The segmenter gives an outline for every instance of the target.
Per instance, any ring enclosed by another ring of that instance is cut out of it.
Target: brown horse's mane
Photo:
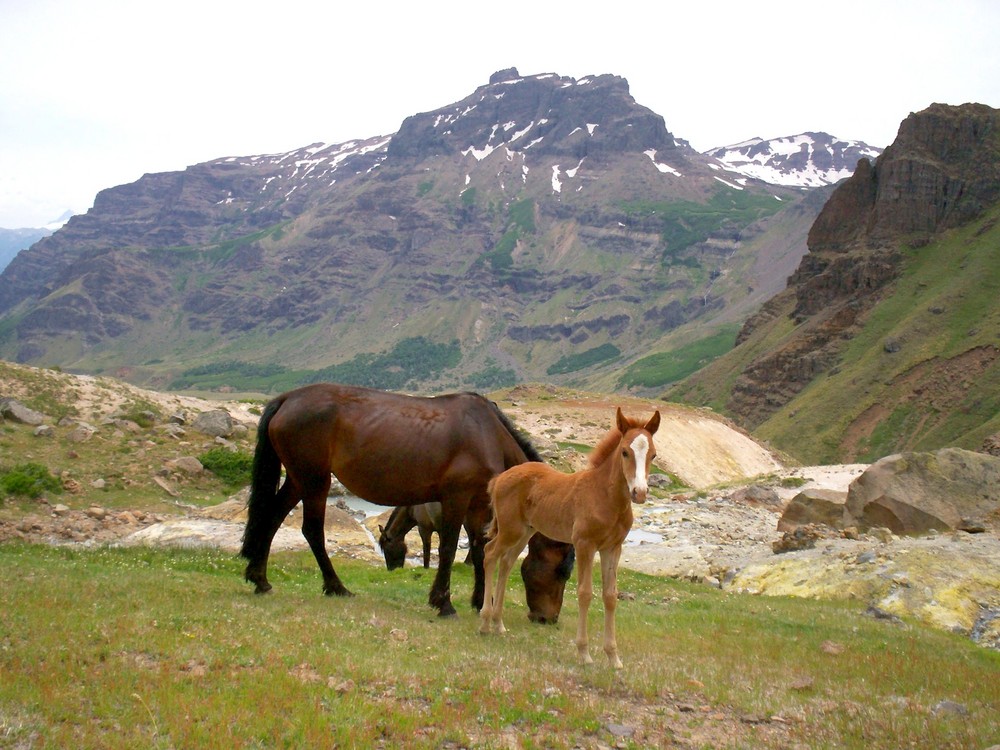
[[[616,425],[606,434],[588,456],[588,463],[591,468],[595,468],[604,463],[617,448],[623,436]],[[630,428],[643,428],[645,423],[641,418],[624,417]]]

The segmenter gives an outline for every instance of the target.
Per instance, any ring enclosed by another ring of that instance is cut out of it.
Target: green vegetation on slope
[[[722,327],[717,333],[670,351],[658,353],[646,356],[629,366],[619,380],[619,387],[660,387],[679,381],[708,364],[732,349],[739,326],[731,325]]]
[[[547,368],[547,374],[551,375],[560,374],[565,374],[578,371],[606,361],[618,358],[621,354],[620,350],[612,344],[607,343],[581,352],[565,356]]]
[[[937,235],[932,243],[905,250],[900,277],[886,288],[854,337],[845,344],[838,365],[819,375],[803,390],[755,430],[756,435],[807,463],[870,461],[900,450],[931,450],[949,445],[977,450],[987,436],[1000,431],[1000,227],[1000,209],[996,209],[975,223]],[[750,339],[670,392],[670,398],[726,410],[738,374],[757,358],[777,349],[797,333],[788,308],[756,331]]]
[[[772,196],[733,190],[719,190],[705,203],[686,201],[667,202],[631,201],[622,206],[627,213],[649,216],[656,215],[662,220],[663,259],[666,264],[681,262],[681,256],[685,250],[726,226],[741,228],[753,222],[777,212],[784,206]]]
[[[1000,231],[997,212],[977,223],[942,234],[931,244],[907,251],[902,274],[868,317],[861,330],[847,345],[838,368],[816,378],[808,388],[760,427],[757,434],[804,460],[823,462],[842,460],[870,461],[900,450],[931,450],[949,445],[977,450],[985,437],[1000,430],[1000,359],[996,358],[1000,340]],[[898,351],[887,351],[886,341],[898,345]]]
[[[259,364],[230,360],[218,362],[187,369],[169,385],[174,390],[216,390],[222,387],[242,391],[275,392],[285,391],[309,383],[329,381],[396,391],[411,386],[416,382],[433,378],[458,365],[461,360],[461,348],[458,342],[436,343],[419,336],[402,339],[389,351],[378,354],[366,353],[357,355],[349,361],[318,370],[291,370],[275,364]]]

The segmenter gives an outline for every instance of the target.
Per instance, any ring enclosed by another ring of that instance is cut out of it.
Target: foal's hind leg
[[[343,584],[336,573],[326,550],[324,525],[325,519],[326,502],[331,482],[330,473],[325,473],[325,480],[319,479],[312,482],[306,493],[303,494],[303,513],[302,532],[309,545],[320,568],[324,580],[323,590],[325,595],[352,596]]]
[[[506,632],[502,617],[506,589],[512,567],[534,533],[533,529],[527,527],[522,530],[520,538],[498,532],[497,536],[486,545],[484,569],[485,586],[488,592],[493,583],[492,579],[494,568],[497,572],[497,579],[492,591],[485,599],[481,613],[480,633],[485,634],[492,632],[502,634]]]

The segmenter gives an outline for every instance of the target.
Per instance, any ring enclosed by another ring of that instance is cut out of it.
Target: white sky
[[[636,101],[663,116],[668,129],[700,151],[757,137],[769,138],[817,130],[883,147],[894,139],[900,120],[934,102],[954,104],[976,101],[1000,108],[1000,3],[995,0],[845,0],[823,3],[795,0],[618,1],[613,3],[557,3],[544,0],[479,3],[456,0],[357,3],[310,0],[175,0],[169,3],[121,0],[0,0],[0,227],[42,226],[68,209],[84,212],[100,189],[137,180],[143,173],[176,170],[218,157],[283,152],[320,141],[333,143],[396,132],[404,117],[444,106],[467,96],[498,70],[516,66],[523,76],[550,72],[576,78],[609,72],[626,78]]]

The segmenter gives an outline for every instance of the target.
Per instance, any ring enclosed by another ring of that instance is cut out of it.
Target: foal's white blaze
[[[648,439],[645,435],[640,434],[631,442],[631,448],[635,457],[635,476],[628,483],[633,499],[638,498],[644,499],[648,490],[648,486],[646,470],[646,459],[650,448]]]

